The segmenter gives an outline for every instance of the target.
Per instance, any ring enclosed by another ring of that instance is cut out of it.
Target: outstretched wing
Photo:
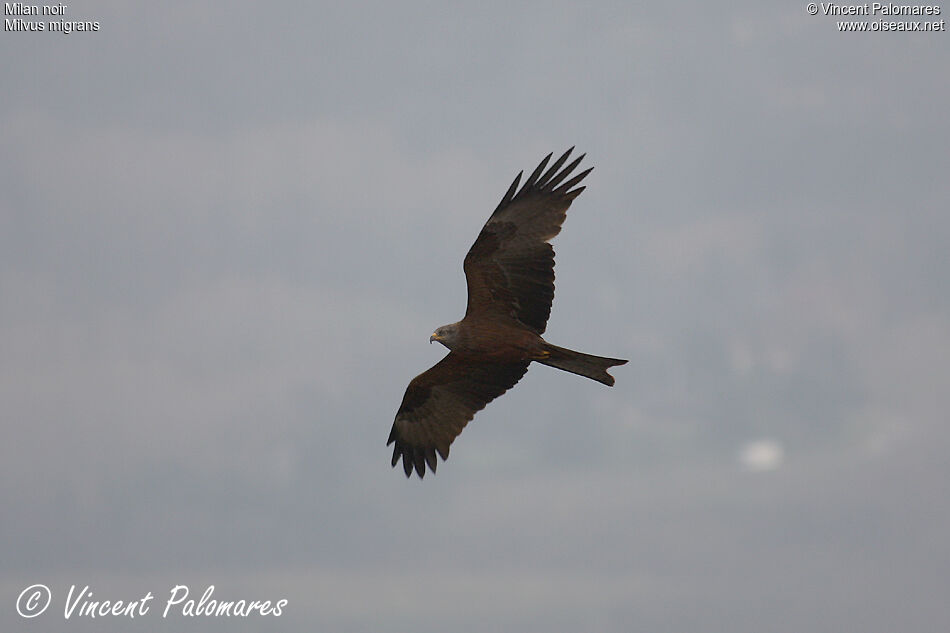
[[[414,468],[420,478],[425,475],[426,463],[434,473],[437,465],[436,451],[446,461],[450,445],[477,412],[517,383],[527,370],[529,362],[504,364],[472,361],[451,351],[445,358],[410,382],[396,416],[387,444],[395,444],[392,461],[394,468],[401,456],[406,477],[410,476]]]
[[[570,148],[544,172],[551,155],[546,156],[518,191],[522,173],[519,173],[465,257],[464,266],[468,288],[467,316],[474,313],[512,317],[540,335],[544,332],[549,317],[554,294],[554,251],[548,241],[560,232],[568,207],[585,187],[573,188],[590,172],[590,168],[564,182],[582,160],[584,154],[559,171],[574,148]]]

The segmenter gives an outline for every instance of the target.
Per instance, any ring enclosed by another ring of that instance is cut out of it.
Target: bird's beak
[[[430,343],[430,345],[433,341],[437,341],[441,339],[440,338],[436,333],[433,333],[430,337],[429,341]]]

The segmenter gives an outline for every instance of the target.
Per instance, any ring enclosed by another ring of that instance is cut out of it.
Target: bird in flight
[[[387,445],[394,444],[392,467],[402,459],[407,478],[415,471],[422,479],[428,466],[435,473],[438,454],[446,461],[451,444],[477,412],[516,384],[526,372],[532,360],[612,386],[615,379],[605,370],[628,361],[585,354],[549,344],[542,338],[554,298],[554,250],[548,241],[559,233],[570,204],[586,187],[576,187],[593,168],[567,179],[585,156],[581,155],[561,170],[574,148],[570,148],[545,171],[552,154],[547,155],[518,190],[523,171],[514,180],[465,257],[463,266],[468,288],[467,307],[463,320],[437,328],[429,341],[437,341],[451,350],[442,360],[410,382],[398,409]]]

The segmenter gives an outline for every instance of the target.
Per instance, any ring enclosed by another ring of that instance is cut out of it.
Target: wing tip
[[[592,166],[581,172],[553,190],[553,193],[571,197],[571,200],[583,191],[584,187],[572,190],[571,188],[580,183],[589,173],[593,171],[594,167]]]
[[[524,170],[520,171],[496,208],[493,216],[510,203],[530,193],[539,192],[564,196],[571,200],[579,194],[581,190],[570,191],[570,188],[580,182],[594,167],[589,168],[563,185],[561,184],[574,170],[585,157],[586,153],[577,156],[572,162],[562,169],[560,168],[577,147],[572,145],[545,171],[546,167],[553,156],[553,152],[546,155],[525,181],[521,185],[521,180],[524,175]]]
[[[569,192],[565,193],[565,196],[571,200],[572,200],[579,196],[586,188],[585,186],[581,186]]]
[[[414,471],[421,480],[425,475],[428,468],[434,475],[437,471],[439,455],[445,462],[449,453],[448,447],[436,446],[426,448],[420,447],[410,447],[398,441],[391,435],[390,440],[386,446],[395,442],[391,464],[394,469],[401,459],[404,472],[407,478],[411,478]]]
[[[521,170],[517,175],[499,203],[496,210],[500,209],[512,201],[518,195],[518,187],[524,172]]]

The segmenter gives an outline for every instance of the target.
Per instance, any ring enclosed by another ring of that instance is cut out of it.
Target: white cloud
[[[741,447],[738,456],[739,462],[747,471],[760,472],[774,470],[780,467],[784,460],[784,450],[781,444],[775,440],[769,439],[761,439],[748,442]]]

